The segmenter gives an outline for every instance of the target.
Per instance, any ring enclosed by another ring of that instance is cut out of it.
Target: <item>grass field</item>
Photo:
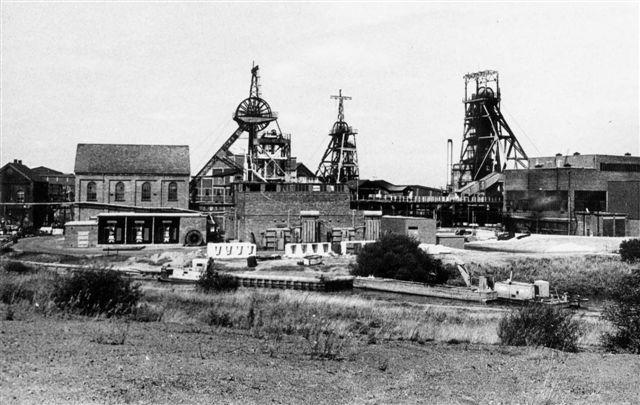
[[[636,403],[640,395],[640,387],[634,382],[640,369],[637,356],[605,353],[599,346],[601,334],[609,328],[596,312],[580,312],[576,315],[585,333],[579,342],[582,352],[569,354],[548,349],[500,347],[496,326],[509,308],[438,304],[347,293],[322,293],[241,289],[233,293],[205,294],[182,287],[168,288],[149,281],[142,284],[142,298],[133,316],[116,318],[85,317],[58,310],[51,301],[51,290],[58,277],[46,272],[9,273],[0,269],[0,403],[266,403],[591,403]],[[513,270],[515,279],[526,280],[545,278],[605,300],[609,281],[631,269],[614,258],[612,257],[512,259],[492,268],[484,262],[474,264],[473,272],[490,272],[501,280]],[[306,272],[293,266],[280,271]],[[279,271],[275,266],[263,271]]]

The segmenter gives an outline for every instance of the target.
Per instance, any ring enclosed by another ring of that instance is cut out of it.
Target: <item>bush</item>
[[[203,273],[197,283],[197,287],[200,291],[207,292],[213,292],[232,291],[238,289],[238,281],[234,276],[220,273],[216,270],[213,264],[213,260],[210,260],[205,271]]]
[[[602,317],[611,322],[615,330],[613,333],[605,333],[603,337],[603,343],[609,350],[616,351],[621,350],[640,354],[640,269],[635,269],[632,274],[628,275],[617,282],[613,294],[611,303],[605,306]]]
[[[134,284],[129,278],[114,270],[98,269],[98,270],[74,272],[71,276],[65,277],[56,285],[53,297],[55,302],[60,308],[75,311],[83,315],[93,315],[102,313],[108,316],[131,314],[134,309],[141,295],[138,284]]]
[[[134,321],[141,322],[157,322],[161,320],[164,314],[164,308],[154,306],[144,303],[135,308],[132,312],[131,317]]]
[[[434,258],[419,248],[419,242],[410,236],[386,233],[375,243],[365,245],[358,255],[356,265],[351,271],[353,275],[366,277],[372,275],[376,277],[391,278],[401,280],[441,284],[447,281],[449,274],[440,260]]]
[[[26,265],[23,263],[19,261],[9,261],[3,265],[4,269],[8,272],[17,273],[28,273],[34,271],[34,269],[30,266]]]
[[[626,240],[621,242],[619,250],[620,255],[622,260],[626,262],[634,262],[640,260],[640,239],[632,239]]]
[[[542,346],[572,352],[577,351],[577,341],[583,333],[579,323],[572,319],[573,315],[570,311],[552,306],[540,304],[529,304],[504,316],[499,323],[498,334],[502,344],[517,346]]]
[[[22,280],[20,280],[6,276],[0,284],[0,302],[7,304],[12,304],[22,300],[25,300],[32,303],[36,294],[36,292],[32,286]]]
[[[228,313],[224,312],[221,313],[217,308],[212,308],[205,312],[202,317],[202,320],[210,326],[233,327],[233,322],[230,315]]]

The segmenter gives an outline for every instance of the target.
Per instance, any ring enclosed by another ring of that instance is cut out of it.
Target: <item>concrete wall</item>
[[[414,236],[422,243],[436,244],[436,220],[428,218],[410,217],[384,216],[381,219],[380,229],[382,233],[386,232]]]
[[[327,233],[336,228],[354,227],[363,226],[364,222],[361,213],[350,210],[350,196],[349,191],[291,191],[287,190],[273,191],[246,191],[236,190],[234,198],[236,202],[236,213],[229,213],[226,219],[225,238],[230,239],[234,238],[244,241],[252,241],[251,234],[255,236],[256,242],[262,240],[261,236],[267,229],[282,226],[290,228],[301,227],[300,211],[319,211],[318,223],[321,242],[327,240]]]
[[[447,234],[445,235],[439,235],[436,237],[437,241],[437,244],[453,248],[460,249],[464,249],[465,240],[464,236],[452,234]]]

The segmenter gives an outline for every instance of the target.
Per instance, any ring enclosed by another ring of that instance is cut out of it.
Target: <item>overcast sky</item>
[[[189,144],[192,173],[197,172],[236,127],[231,116],[239,102],[248,96],[252,61],[260,65],[263,96],[278,114],[281,130],[292,135],[292,154],[314,171],[329,141],[328,132],[337,115],[336,101],[329,98],[341,88],[354,99],[345,103],[345,118],[358,131],[357,142],[361,178],[382,178],[398,184],[444,185],[446,177],[446,140],[452,137],[458,159],[463,127],[463,74],[492,68],[500,72],[504,115],[530,157],[574,152],[612,154],[639,153],[639,3],[565,4],[453,3],[364,4],[228,3],[16,3],[2,2],[1,55],[1,164],[17,158],[30,167],[43,166],[72,173],[77,143],[126,143]]]

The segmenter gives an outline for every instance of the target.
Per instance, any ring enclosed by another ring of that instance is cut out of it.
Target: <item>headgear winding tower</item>
[[[317,170],[316,175],[322,182],[329,183],[345,183],[359,178],[359,174],[355,135],[358,133],[344,121],[344,113],[343,100],[351,100],[351,97],[343,96],[340,88],[338,96],[331,96],[331,99],[338,99],[338,120],[335,122],[329,135],[331,139]]]
[[[452,171],[453,185],[459,191],[474,182],[478,182],[484,179],[491,180],[489,176],[500,173],[507,168],[528,168],[528,159],[526,154],[504,118],[500,110],[500,94],[498,71],[487,70],[465,75],[465,96],[464,100],[465,110],[463,139],[459,163],[455,164]]]

